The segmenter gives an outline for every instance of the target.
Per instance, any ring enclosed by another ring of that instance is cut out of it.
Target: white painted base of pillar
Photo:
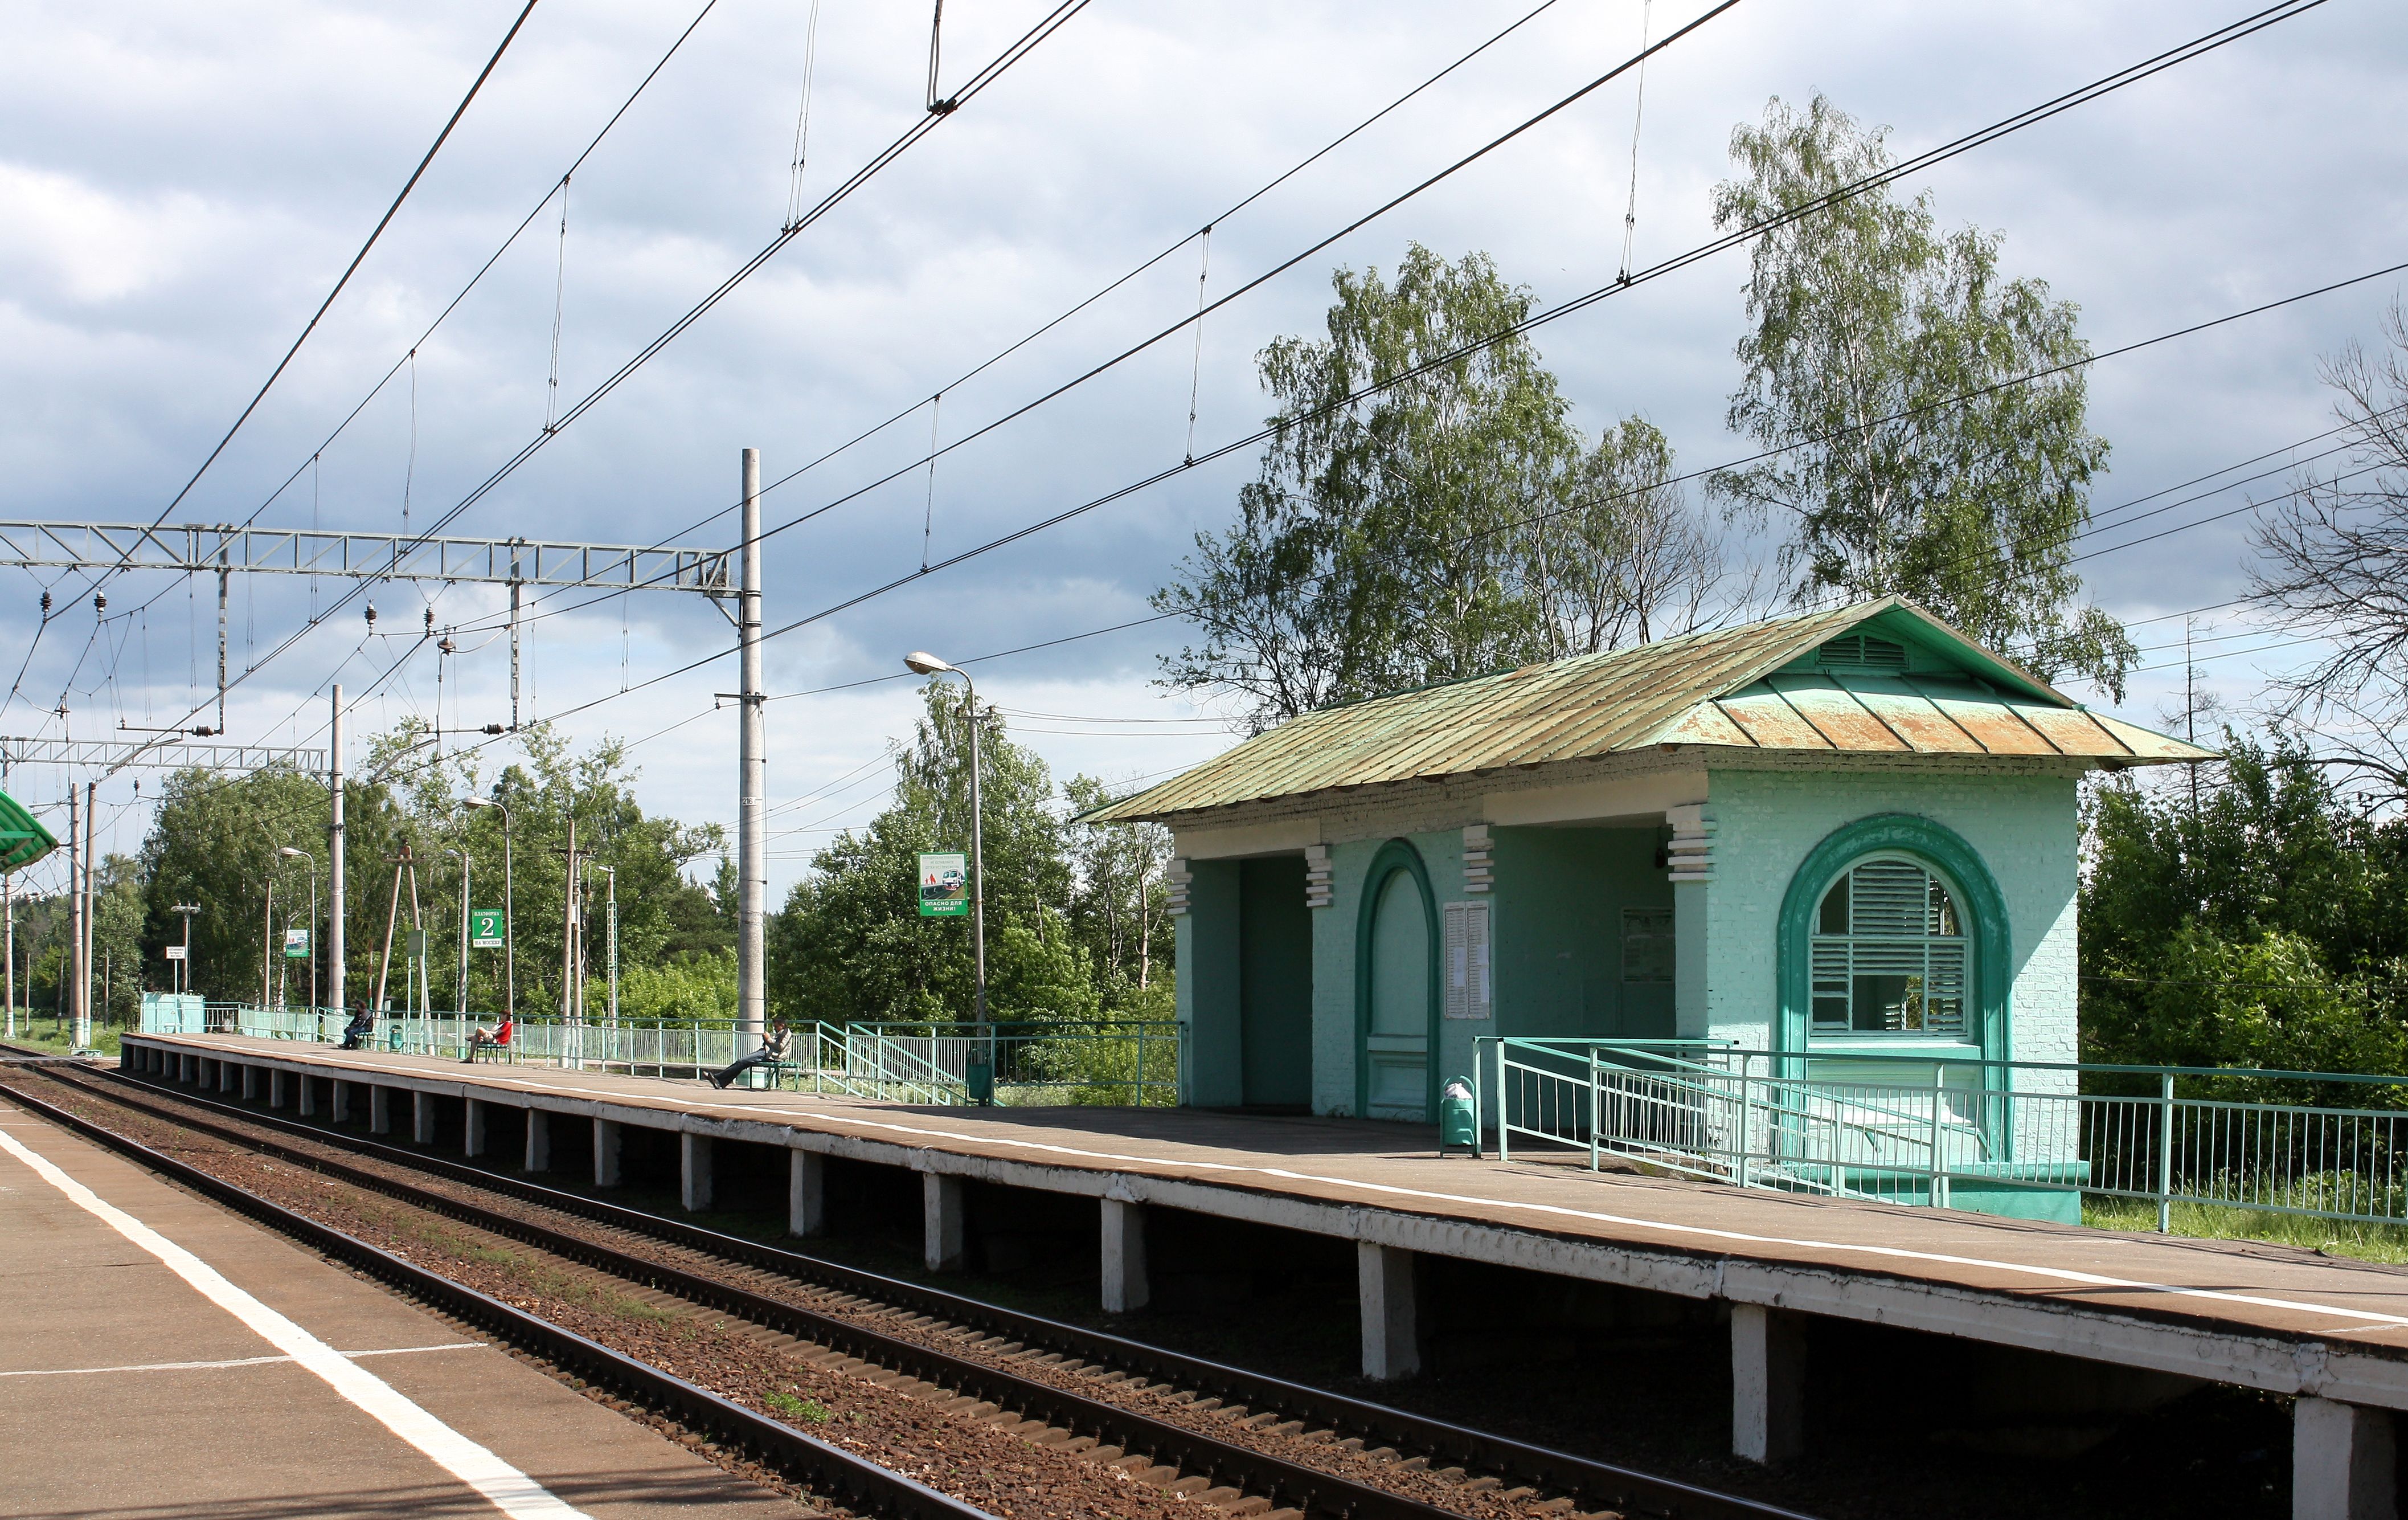
[[[1358,1292],[1363,1376],[1377,1382],[1409,1378],[1420,1370],[1414,1255],[1411,1252],[1358,1240]]]
[[[488,1103],[475,1098],[465,1098],[464,1103],[464,1155],[471,1159],[482,1156],[487,1149]]]
[[[681,1205],[687,1212],[702,1212],[711,1207],[714,1191],[712,1142],[710,1138],[688,1132],[680,1132]]]
[[[923,1172],[924,1195],[924,1263],[930,1271],[953,1271],[963,1269],[965,1255],[965,1226],[963,1183],[960,1178]]]
[[[2295,1399],[2293,1517],[2298,1520],[2388,1520],[2396,1512],[2396,1429],[2391,1412],[2304,1396]]]
[[[1799,1455],[1804,1446],[1803,1415],[1805,1362],[1802,1327],[1794,1314],[1756,1305],[1733,1304],[1730,1324],[1733,1384],[1733,1451],[1741,1458],[1763,1464],[1780,1463]]]
[[[825,1233],[824,1183],[825,1156],[822,1153],[796,1148],[790,1151],[789,1204],[789,1233],[797,1237],[816,1237]]]
[[[620,1186],[622,1133],[620,1124],[596,1118],[593,1122],[594,1185],[599,1189]]]
[[[1150,1301],[1150,1275],[1147,1261],[1144,1206],[1133,1202],[1106,1197],[1100,1200],[1101,1283],[1101,1307],[1107,1313],[1129,1313],[1142,1310]]]
[[[526,1125],[523,1161],[523,1169],[530,1173],[549,1171],[552,1164],[549,1111],[530,1107],[526,1111]]]

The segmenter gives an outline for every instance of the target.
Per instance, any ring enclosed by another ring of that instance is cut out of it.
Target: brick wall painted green
[[[1356,1039],[1356,937],[1366,874],[1386,838],[1351,840],[1331,846],[1332,903],[1313,911],[1313,964],[1312,1109],[1318,1114],[1350,1114],[1354,1109],[1358,1052]],[[1402,835],[1421,853],[1438,905],[1463,900],[1463,845],[1460,831]],[[1432,1054],[1440,1078],[1470,1070],[1473,1034],[1490,1032],[1486,1025],[1441,1019],[1438,1047]]]
[[[1961,776],[1716,770],[1710,774],[1708,808],[1714,825],[1711,883],[1679,889],[1700,897],[1705,944],[1682,947],[1703,956],[1704,1030],[1761,1049],[1770,1043],[1776,1003],[1777,925],[1782,900],[1799,866],[1815,844],[1833,830],[1862,818],[1893,811],[1921,815],[1955,832],[1976,851],[1993,874],[2008,907],[2012,966],[2007,1054],[2016,1060],[2071,1061],[2076,1058],[2078,817],[2075,782],[2069,778],[1968,774]]]

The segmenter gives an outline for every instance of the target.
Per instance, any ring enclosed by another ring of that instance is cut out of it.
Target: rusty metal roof
[[[1486,676],[1301,715],[1168,781],[1087,815],[1089,822],[1134,822],[1293,796],[1597,757],[1665,744],[1804,753],[2056,756],[2126,766],[2212,758],[2212,753],[2089,710],[1903,599],[1890,597]],[[1897,669],[1813,668],[1811,660],[1830,639],[1867,633],[1918,652]]]

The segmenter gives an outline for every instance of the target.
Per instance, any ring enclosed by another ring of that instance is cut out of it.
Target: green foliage
[[[1784,558],[1801,602],[1835,591],[1855,598],[1896,593],[1915,600],[1989,647],[2014,650],[2042,673],[2078,672],[2120,696],[2135,651],[2119,624],[2098,608],[2074,608],[2081,582],[2071,567],[2074,538],[2089,520],[2088,486],[2107,459],[2108,444],[2087,429],[2086,375],[2077,367],[2024,384],[2008,381],[2088,358],[2071,303],[2052,300],[2044,281],[2001,276],[1999,236],[1972,227],[1939,232],[1928,193],[1907,201],[1878,189],[1772,228],[1756,241],[1746,297],[1750,329],[1736,349],[1746,374],[1728,409],[1730,427],[1782,453],[1715,478],[1715,489],[1742,508],[1799,524]],[[1724,230],[1769,224],[1891,164],[1884,130],[1864,128],[1818,93],[1802,113],[1773,99],[1762,125],[1735,128],[1730,150],[1743,175],[1715,189],[1714,221]]]
[[[1168,912],[1168,892],[1165,875],[1172,850],[1169,831],[1156,825],[1098,825],[1079,822],[1080,816],[1111,800],[1117,794],[1101,780],[1082,774],[1065,785],[1062,793],[1072,817],[1066,826],[1067,844],[1078,882],[1068,913],[1069,930],[1094,965],[1102,1002],[1121,1011],[1172,983],[1175,938]]]
[[[1627,419],[1588,450],[1552,374],[1517,327],[1534,309],[1532,292],[1506,282],[1488,255],[1474,251],[1451,264],[1416,243],[1388,282],[1377,270],[1336,270],[1324,337],[1282,337],[1258,356],[1260,380],[1278,405],[1257,480],[1240,491],[1238,523],[1219,535],[1206,534],[1154,605],[1199,624],[1205,641],[1163,661],[1167,685],[1231,695],[1256,732],[1305,710],[1694,627],[1721,577],[1721,553],[1675,487],[1670,443],[1643,419]]]
[[[2081,894],[2082,1037],[2086,1060],[2408,1074],[2408,824],[2371,819],[2350,809],[2303,746],[2286,740],[2271,749],[2228,733],[2228,763],[2200,779],[2196,794],[2182,781],[2147,785],[2123,776],[2098,789],[2085,810],[2090,865]],[[2349,1089],[2353,1106],[2373,1099],[2378,1089]]]
[[[738,1001],[736,957],[732,949],[715,952],[691,953],[668,959],[624,961],[621,968],[620,1011],[622,1019],[635,1021],[697,1019],[728,1023],[736,1018]],[[597,981],[589,990],[590,1011],[596,1017],[605,1011],[607,990]]]

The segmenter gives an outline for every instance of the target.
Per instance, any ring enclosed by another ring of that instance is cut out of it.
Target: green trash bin
[[[1482,1154],[1472,1085],[1469,1077],[1450,1077],[1442,1086],[1440,1106],[1440,1144],[1439,1154],[1441,1158],[1460,1151],[1479,1159]]]
[[[966,1065],[966,1085],[968,1096],[972,1103],[979,1106],[990,1106],[993,1100],[994,1087],[994,1068],[990,1057],[973,1055]]]

